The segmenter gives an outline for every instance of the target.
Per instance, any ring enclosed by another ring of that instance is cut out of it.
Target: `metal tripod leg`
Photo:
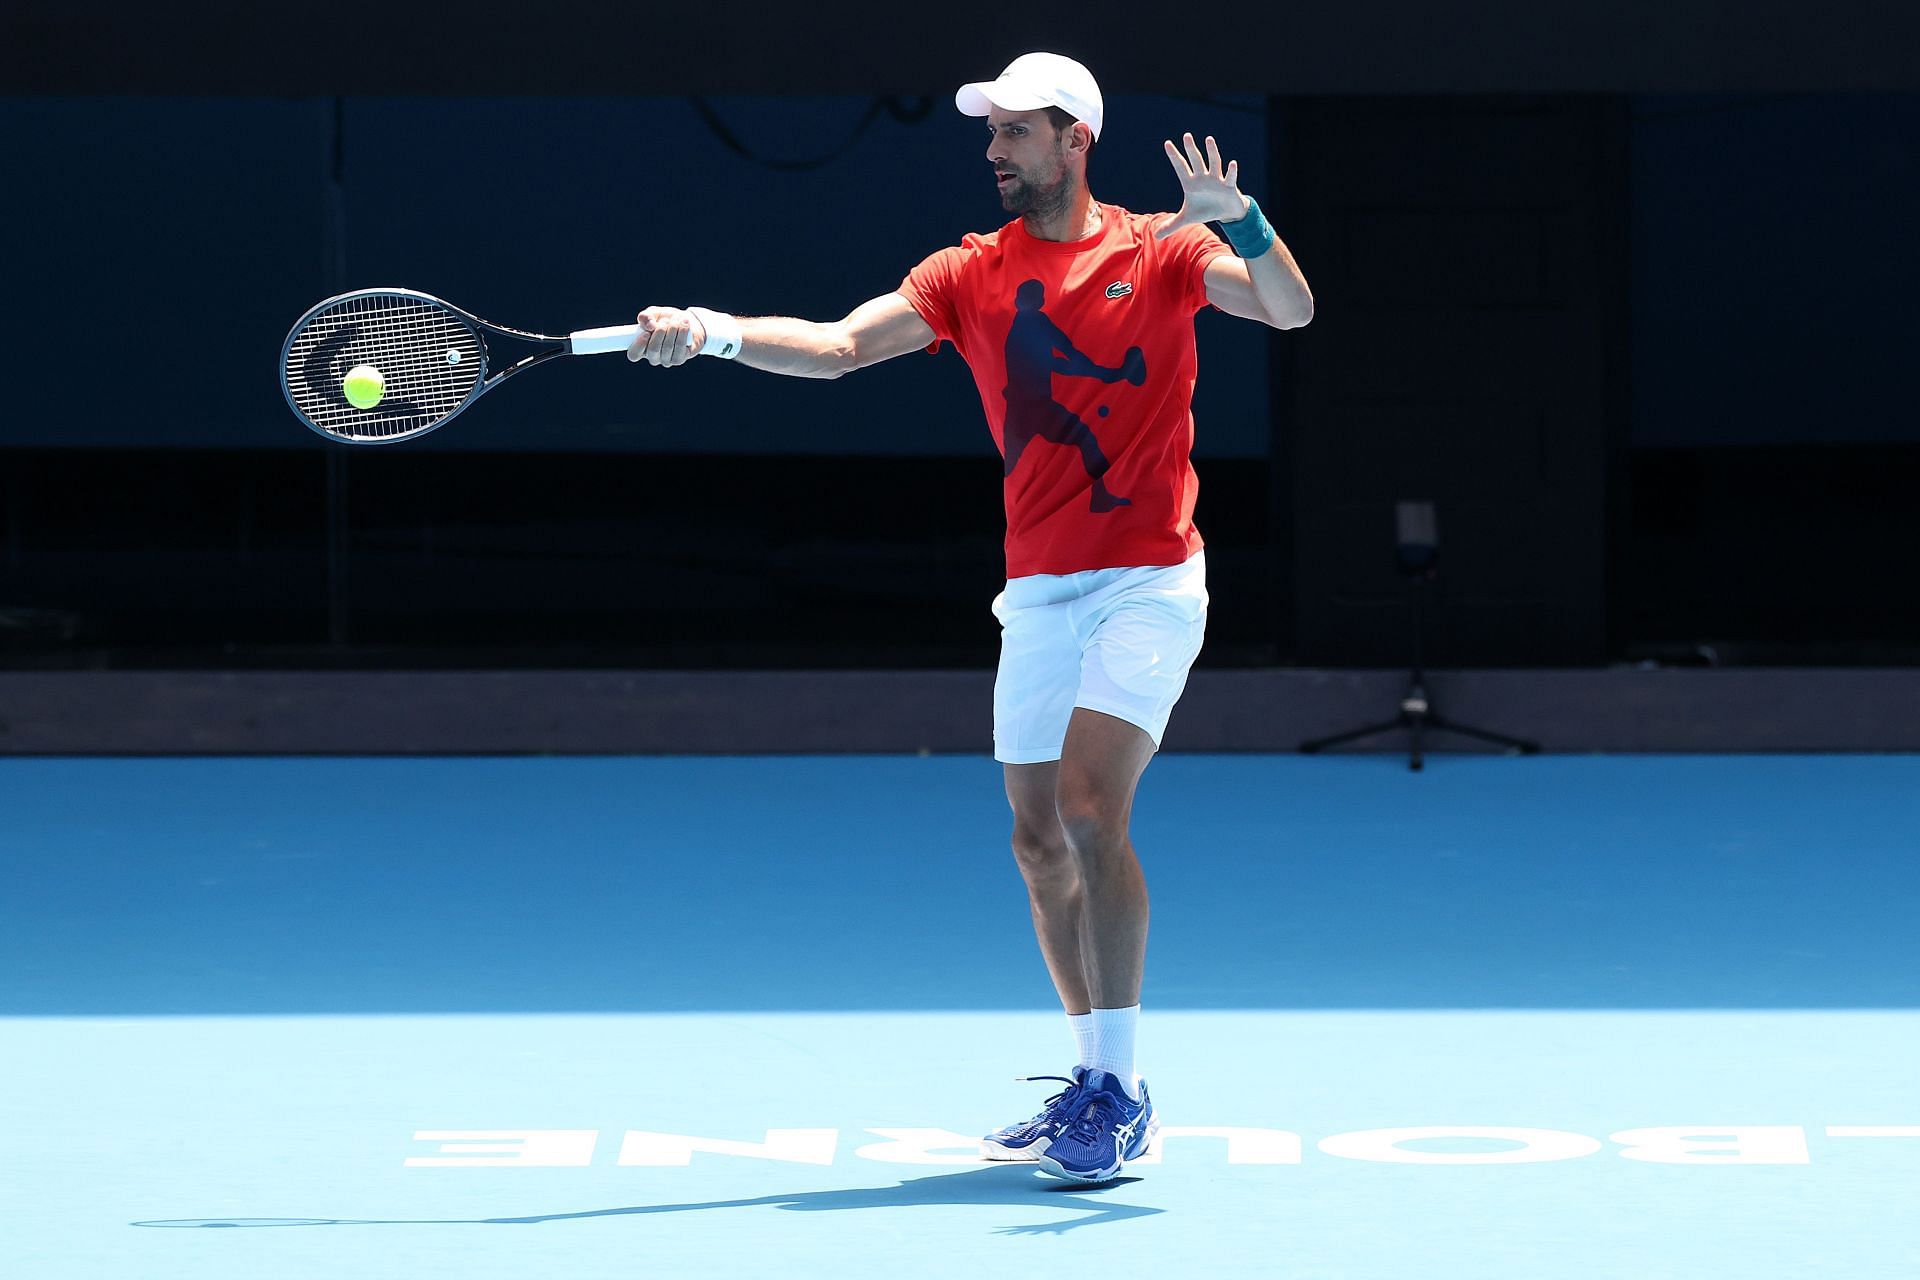
[[[1401,728],[1406,725],[1406,717],[1402,716],[1388,721],[1301,743],[1298,749],[1303,753],[1316,753],[1326,748]]]
[[[1437,729],[1512,748],[1520,754],[1536,754],[1540,750],[1539,743],[1451,722],[1437,715],[1428,717],[1429,723]]]

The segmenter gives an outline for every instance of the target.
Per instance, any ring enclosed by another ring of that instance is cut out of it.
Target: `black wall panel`
[[[1314,179],[1292,183],[1287,215],[1323,303],[1293,349],[1286,426],[1293,497],[1297,651],[1304,662],[1390,665],[1411,660],[1404,586],[1394,567],[1396,501],[1434,501],[1441,531],[1442,596],[1431,620],[1431,655],[1436,664],[1574,664],[1599,661],[1606,652],[1605,594],[1608,451],[1624,437],[1626,256],[1616,232],[1625,200],[1624,112],[1615,100],[1506,98],[1430,100],[1299,100],[1284,116],[1291,168]]]

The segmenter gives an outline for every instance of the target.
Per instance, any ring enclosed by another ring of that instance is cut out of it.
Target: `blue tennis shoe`
[[[1081,1079],[1075,1110],[1061,1129],[1041,1150],[1037,1160],[1042,1171],[1069,1180],[1086,1183],[1105,1182],[1118,1176],[1125,1161],[1146,1155],[1160,1127],[1144,1081],[1140,1084],[1140,1100],[1130,1099],[1118,1078],[1104,1071],[1090,1071]]]
[[[1042,1111],[1030,1119],[998,1130],[981,1138],[981,1158],[993,1161],[1034,1161],[1074,1115],[1086,1070],[1076,1065],[1070,1078],[1047,1076],[1022,1078],[1026,1080],[1056,1080],[1068,1087],[1047,1099]]]

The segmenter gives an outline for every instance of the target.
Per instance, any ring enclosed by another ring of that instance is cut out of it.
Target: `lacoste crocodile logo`
[[[1105,290],[1105,296],[1110,299],[1118,299],[1130,295],[1133,290],[1131,283],[1121,281],[1117,281],[1108,285]]]

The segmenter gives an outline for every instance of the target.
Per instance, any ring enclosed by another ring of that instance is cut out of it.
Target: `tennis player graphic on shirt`
[[[1046,294],[1042,280],[1025,280],[1014,294],[1016,311],[1005,346],[1007,412],[1003,428],[1004,475],[1012,475],[1026,447],[1035,437],[1078,448],[1092,485],[1090,510],[1100,512],[1131,504],[1127,498],[1112,495],[1103,481],[1109,465],[1092,430],[1073,412],[1052,399],[1052,378],[1057,374],[1095,378],[1108,383],[1124,379],[1139,387],[1145,380],[1145,365],[1139,348],[1129,348],[1121,368],[1102,368],[1076,349],[1071,340],[1043,311]]]
[[[629,359],[672,368],[704,353],[783,375],[832,378],[915,351],[954,346],[970,367],[989,430],[1004,456],[1007,579],[992,607],[1002,629],[994,689],[994,748],[1013,818],[1012,845],[1042,957],[1070,1024],[1078,1057],[1037,1115],[982,1137],[986,1159],[1035,1161],[1044,1172],[1080,1182],[1104,1182],[1150,1149],[1160,1120],[1135,1060],[1149,910],[1144,877],[1128,831],[1132,800],[1202,643],[1207,605],[1204,544],[1192,520],[1198,481],[1190,460],[1197,361],[1192,317],[1205,306],[1284,330],[1309,323],[1314,300],[1298,267],[1211,138],[1163,144],[1183,196],[1177,213],[1139,214],[1092,199],[1087,169],[1105,117],[1101,91],[1087,67],[1054,53],[1019,56],[996,79],[961,86],[955,106],[986,123],[985,155],[1010,223],[929,255],[896,286],[833,323],[652,305],[642,311]]]

